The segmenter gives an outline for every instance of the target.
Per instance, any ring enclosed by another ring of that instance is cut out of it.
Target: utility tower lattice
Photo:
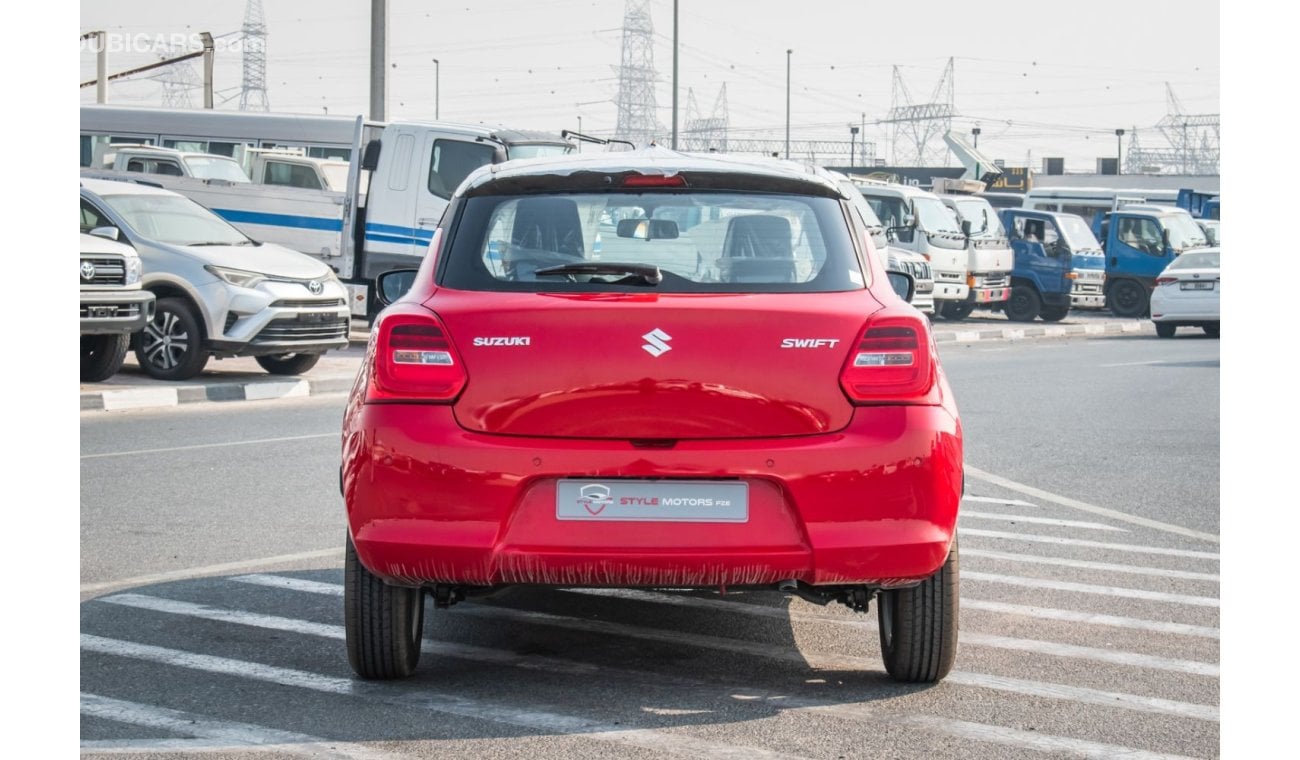
[[[706,152],[710,150],[723,153],[728,152],[728,136],[729,118],[725,82],[721,87],[710,117],[704,117],[700,114],[692,88],[688,90],[688,101],[685,125],[679,143],[680,150]]]
[[[941,139],[951,128],[952,119],[955,115],[955,87],[953,58],[949,58],[943,73],[928,102],[915,105],[898,66],[893,66],[893,80],[890,110],[887,117],[878,123],[890,125],[890,135],[892,160],[895,165],[936,166],[947,164],[947,148]]]
[[[266,87],[266,43],[267,33],[261,0],[247,0],[242,31],[242,43],[243,47],[242,60],[242,82],[239,109],[269,111],[269,100]]]
[[[1135,134],[1126,156],[1125,168],[1128,173],[1153,173],[1219,175],[1220,149],[1220,114],[1186,114],[1170,84],[1166,82],[1167,114],[1155,125],[1169,143],[1169,148],[1142,148],[1138,145]]]
[[[649,10],[649,0],[626,0],[623,29],[621,64],[618,69],[619,87],[616,102],[618,112],[615,137],[641,146],[650,143],[659,131],[656,115],[656,98],[655,91],[657,80],[653,59],[654,30]]]
[[[195,69],[191,61],[182,61],[159,69],[149,78],[159,82],[162,86],[161,103],[162,108],[194,108],[190,96],[190,90],[203,90],[203,79]],[[167,45],[160,56],[162,61],[190,51],[176,49]]]

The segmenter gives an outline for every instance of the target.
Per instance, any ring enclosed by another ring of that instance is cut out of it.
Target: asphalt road
[[[1216,757],[1219,750],[1218,342],[1188,335],[1171,341],[1151,338],[1049,341],[941,349],[964,419],[969,467],[962,530],[962,634],[955,673],[936,687],[906,687],[889,682],[880,663],[875,617],[773,594],[517,591],[443,610],[427,609],[423,660],[415,676],[401,683],[367,684],[352,679],[342,644],[340,548],[345,524],[336,478],[341,397],[187,406],[164,412],[87,412],[82,415],[81,755],[168,757],[198,751],[250,757],[814,757]]]

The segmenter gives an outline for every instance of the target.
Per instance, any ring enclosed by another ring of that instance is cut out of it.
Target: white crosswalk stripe
[[[1220,607],[1220,600],[1216,597],[1210,597],[1168,593],[1123,587],[1102,586],[1090,584],[1006,575],[962,570],[962,581],[979,581],[1042,589],[1098,595],[1128,598],[1195,606]]]
[[[962,509],[959,514],[959,519],[963,520],[976,519],[1052,526],[1105,531],[1128,532],[1126,529],[1094,522],[1066,520],[1062,519],[999,513],[987,513],[966,509]]]
[[[1208,573],[1107,563],[1023,554],[983,550],[963,546],[961,552],[963,559],[974,557],[1022,563],[1037,564],[1155,577],[1219,582],[1220,576],[1216,573]]]
[[[1019,541],[1111,551],[1191,558],[1219,560],[1220,556],[1217,552],[1211,552],[1139,545],[1107,543],[1089,540],[991,530],[964,527],[960,530],[962,537],[972,536],[1015,540]]]

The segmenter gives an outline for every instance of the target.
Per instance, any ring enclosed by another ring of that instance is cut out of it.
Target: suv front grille
[[[124,260],[117,257],[101,257],[81,256],[82,267],[88,262],[94,267],[94,273],[91,279],[80,278],[80,284],[85,285],[93,284],[98,285],[125,285],[126,269]]]
[[[253,340],[253,344],[266,343],[295,342],[310,343],[346,339],[349,328],[349,320],[345,318],[331,318],[321,322],[301,321],[296,318],[287,318],[272,320]]]

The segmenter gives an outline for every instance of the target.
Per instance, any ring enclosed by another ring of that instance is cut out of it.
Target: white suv
[[[164,380],[184,380],[199,374],[211,357],[251,356],[271,374],[297,375],[313,367],[325,351],[347,347],[350,319],[345,290],[331,268],[310,256],[273,244],[255,242],[209,210],[177,193],[135,182],[82,179],[80,200],[83,225],[117,228],[122,241],[134,247],[144,263],[143,287],[157,296],[155,317],[133,341],[136,358],[148,375]]]

